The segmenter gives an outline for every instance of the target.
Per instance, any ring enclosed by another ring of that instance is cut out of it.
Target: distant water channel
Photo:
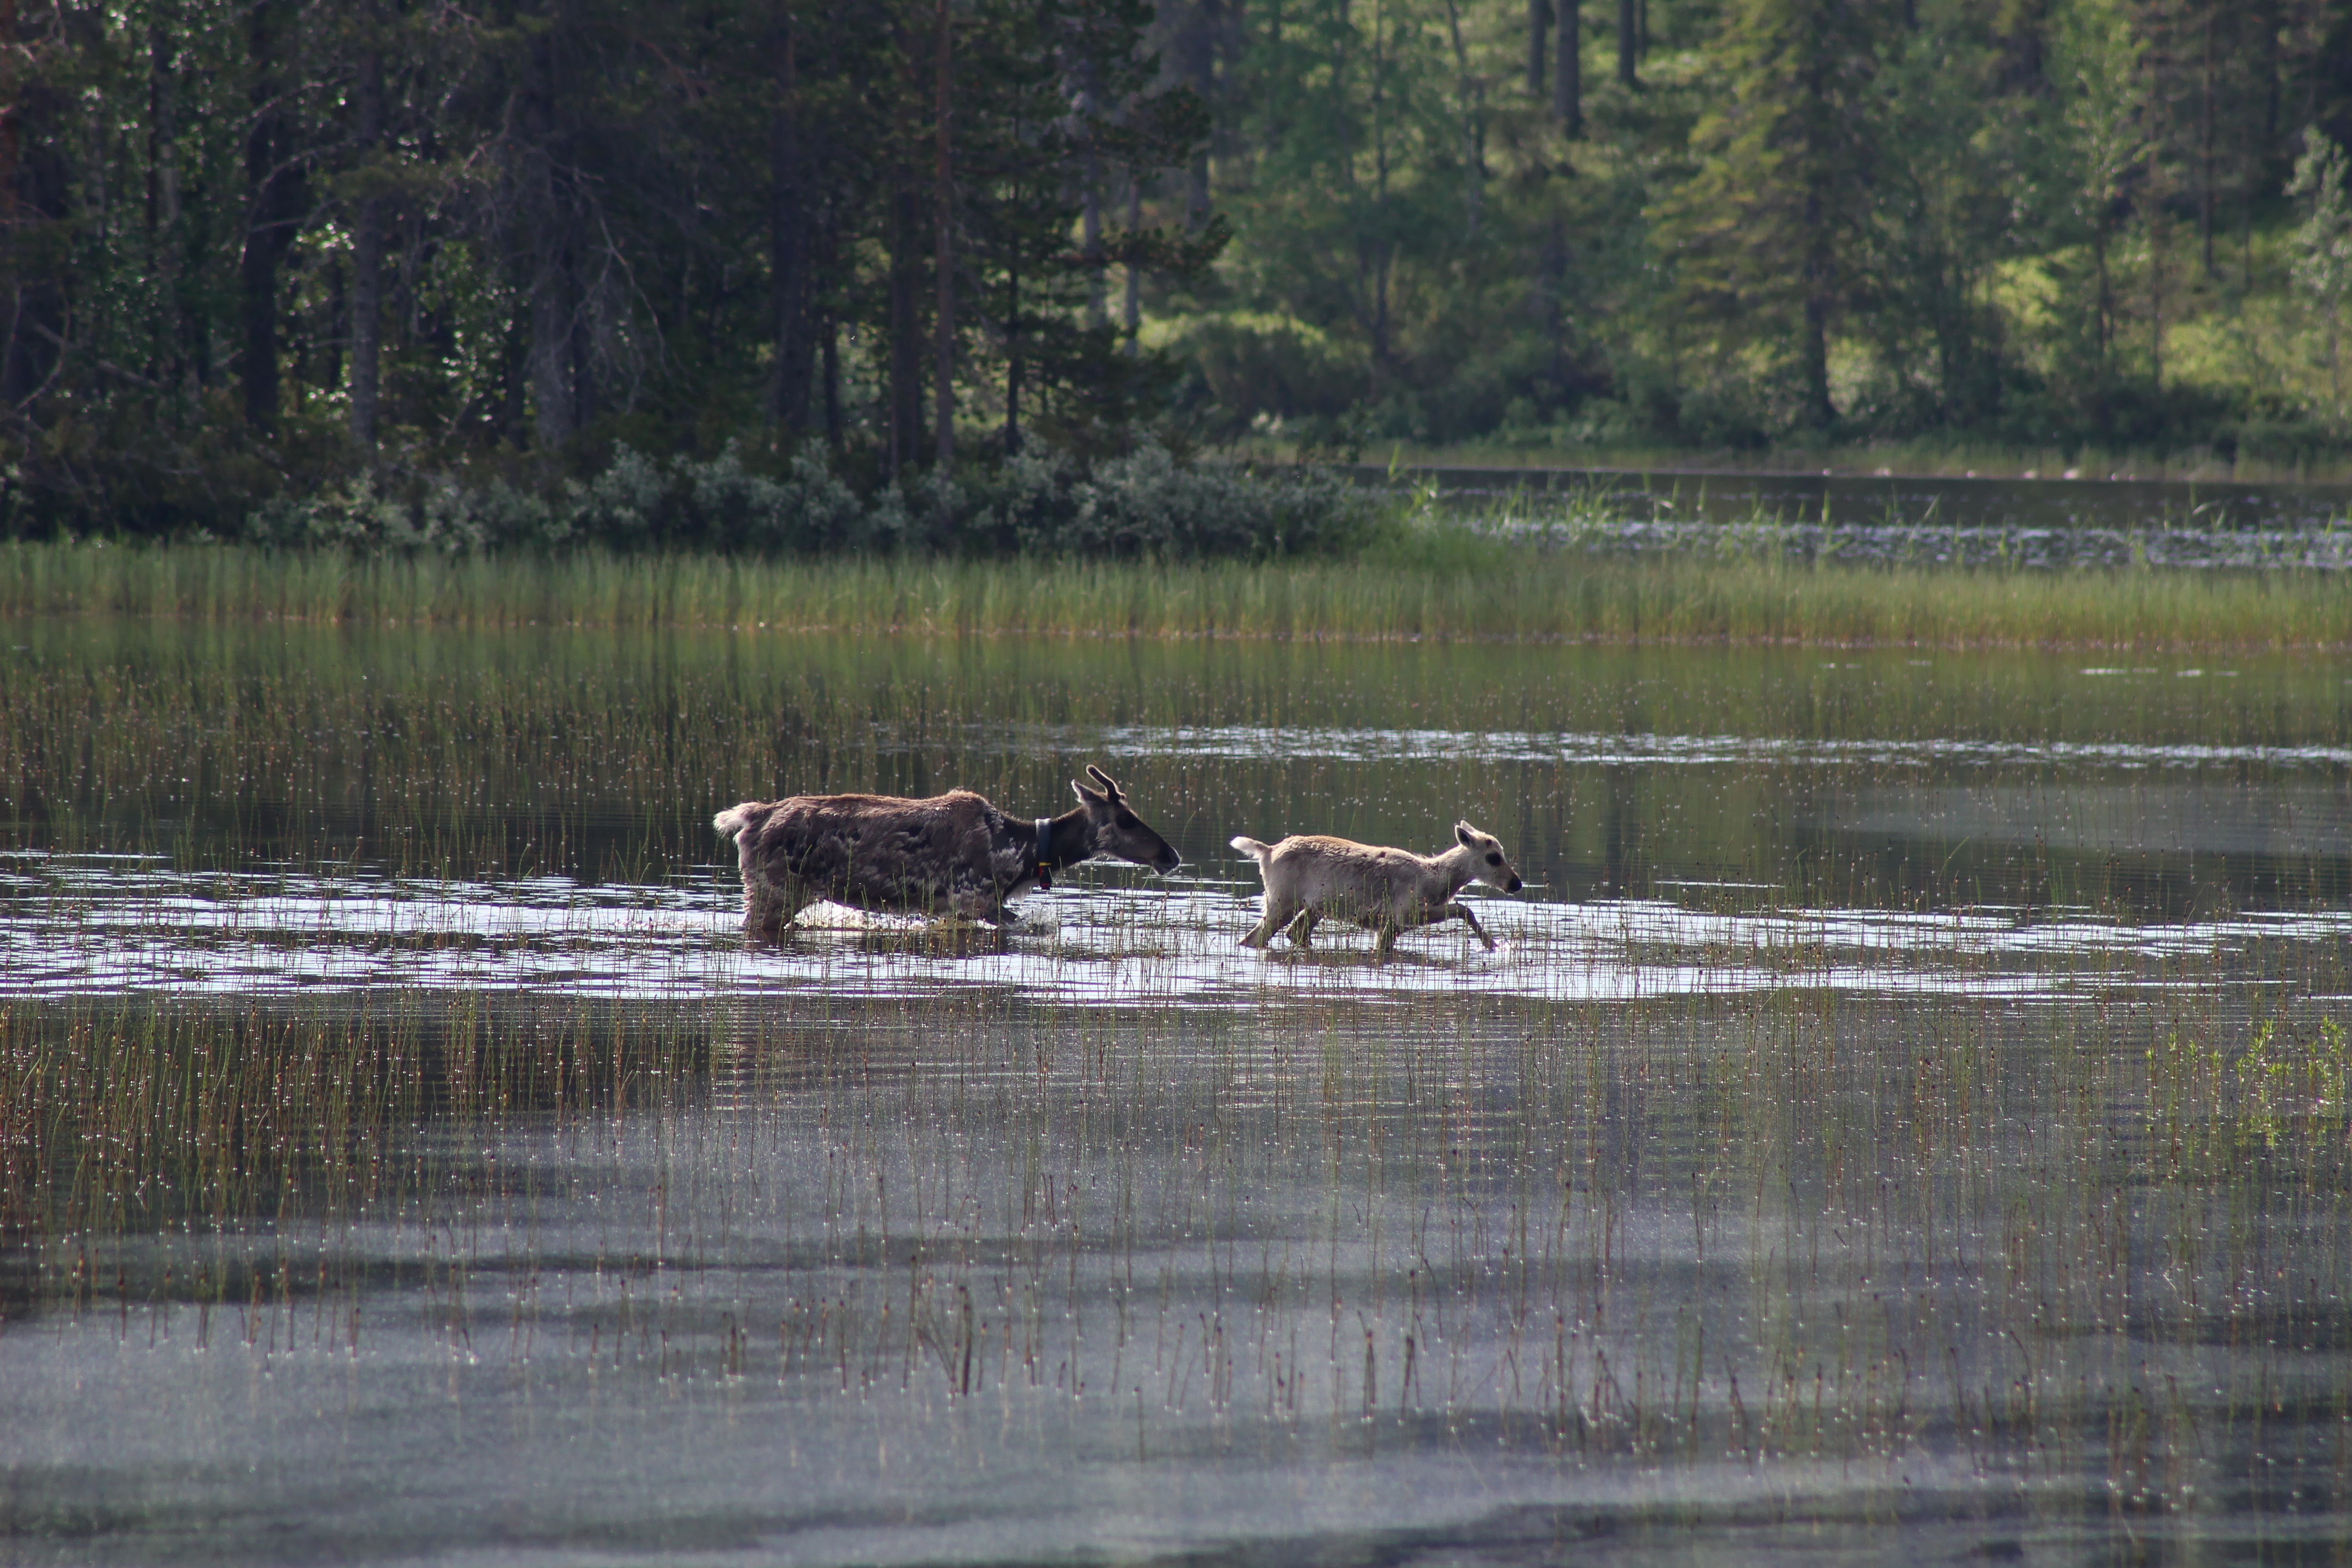
[[[6,1562],[1278,1563],[2319,1561],[2352,1534],[2352,661],[1612,649],[434,634],[56,622],[0,626],[0,1550]],[[782,946],[746,947],[712,810],[793,790],[980,788],[1021,816],[1055,811],[1093,761],[1185,855],[1178,873],[1078,869],[999,933],[819,907]],[[1473,897],[1498,951],[1439,927],[1375,968],[1364,936],[1325,925],[1311,953],[1239,950],[1258,889],[1225,838],[1316,829],[1435,851],[1462,817],[1502,837],[1529,887]]]
[[[1941,477],[1438,468],[1391,471],[1368,467],[1357,471],[1364,484],[1428,488],[1446,505],[1483,515],[1514,534],[1588,550],[1636,554],[1681,551],[1769,550],[1809,559],[1918,564],[2045,567],[2147,565],[2339,571],[2352,567],[2352,484],[2161,480],[2107,474]]]

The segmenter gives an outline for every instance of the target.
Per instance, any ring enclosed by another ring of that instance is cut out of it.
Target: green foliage
[[[309,494],[279,496],[255,510],[237,534],[250,542],[275,547],[316,546],[366,552],[460,554],[482,551],[588,547],[621,552],[681,548],[807,555],[918,550],[929,554],[1033,554],[1182,560],[1216,557],[1260,559],[1337,553],[1371,537],[1374,498],[1324,471],[1293,468],[1259,471],[1213,462],[1181,461],[1155,444],[1087,465],[1047,447],[1029,448],[997,465],[968,465],[948,478],[928,471],[862,499],[805,448],[772,474],[753,469],[733,446],[708,462],[683,457],[663,463],[622,445],[604,469],[544,494],[496,479],[471,484],[440,473],[394,486],[371,472]]]
[[[1675,270],[1681,298],[1691,311],[1717,324],[1719,342],[1730,350],[1762,342],[1796,372],[1799,420],[1826,426],[1836,416],[1829,384],[1829,336],[1834,325],[1863,296],[1868,273],[1868,237],[1881,172],[1883,103],[1876,79],[1886,47],[1877,9],[1841,0],[1736,0],[1718,47],[1726,89],[1693,133],[1701,168],[1664,205],[1656,238]]]
[[[2352,124],[2352,73],[2300,12],[2218,1],[1644,0],[1620,40],[1603,5],[1580,5],[1571,50],[1520,0],[1297,0],[1269,8],[1095,0],[737,4],[666,10],[606,0],[462,10],[390,0],[133,0],[93,10],[41,2],[15,16],[14,204],[0,228],[0,278],[17,307],[0,327],[0,527],[12,531],[235,532],[259,508],[288,538],[397,499],[425,543],[524,536],[571,480],[612,491],[578,506],[595,538],[703,511],[618,490],[615,447],[698,463],[821,441],[831,471],[936,533],[920,472],[946,450],[955,486],[982,492],[1034,442],[1087,467],[1148,447],[1241,437],[1313,455],[1487,440],[1527,449],[1811,447],[1853,437],[2068,447],[2200,446],[2289,462],[2347,438],[2326,140]],[[458,476],[430,519],[413,475]],[[2315,120],[2296,181],[2287,113]],[[749,519],[800,501],[714,500]],[[711,537],[801,536],[741,520]],[[1579,94],[1541,77],[1580,60]]]
[[[2237,1050],[2175,1032],[2147,1051],[2147,1116],[2158,1154],[2175,1173],[2217,1181],[2239,1160],[2282,1154],[2294,1169],[2306,1168],[2340,1150],[2352,1131],[2352,1038],[2337,1018],[2322,1016],[2309,1028],[2289,1030],[2278,1018],[2261,1020]]]
[[[2347,205],[2345,185],[2347,159],[2344,150],[2315,125],[2305,133],[2305,149],[2296,163],[2287,194],[2302,202],[2305,216],[2294,234],[2293,280],[2317,319],[2325,339],[2333,418],[2340,427],[2344,415],[2340,341],[2345,308],[2352,300],[2352,205]]]

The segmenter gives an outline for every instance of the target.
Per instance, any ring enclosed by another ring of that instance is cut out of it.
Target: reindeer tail
[[[1236,836],[1229,841],[1232,847],[1244,857],[1254,858],[1263,864],[1270,854],[1271,847],[1245,836]]]
[[[765,803],[745,802],[717,814],[712,820],[713,826],[723,837],[733,839],[745,830],[757,825],[772,808]]]

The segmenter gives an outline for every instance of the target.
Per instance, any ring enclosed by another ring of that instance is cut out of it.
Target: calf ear
[[[1457,822],[1454,831],[1458,842],[1465,847],[1476,848],[1475,830],[1465,822]]]

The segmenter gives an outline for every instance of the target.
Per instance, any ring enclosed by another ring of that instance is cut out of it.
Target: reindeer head
[[[1474,855],[1472,878],[1505,892],[1518,892],[1524,886],[1522,879],[1508,860],[1498,839],[1477,829],[1466,822],[1457,822],[1454,831],[1458,843]]]
[[[1099,790],[1074,779],[1071,785],[1086,813],[1092,853],[1111,856],[1149,867],[1162,873],[1172,871],[1181,863],[1178,852],[1129,807],[1123,794],[1113,779],[1090,763],[1086,770]]]

